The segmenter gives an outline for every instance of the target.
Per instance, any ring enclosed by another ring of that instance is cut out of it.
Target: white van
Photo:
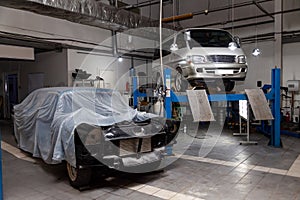
[[[202,28],[191,28],[180,31],[163,42],[163,51],[164,53],[163,64],[176,70],[176,74],[174,74],[173,89],[176,91],[185,91],[188,86],[186,79],[190,84],[192,86],[202,86],[206,87],[206,83],[209,82],[224,83],[225,89],[227,91],[233,90],[236,81],[241,81],[245,80],[247,72],[247,66],[246,57],[240,46],[239,38],[233,36],[228,32],[222,29]],[[158,82],[160,74],[160,66],[158,61],[156,59],[153,66],[155,80]]]

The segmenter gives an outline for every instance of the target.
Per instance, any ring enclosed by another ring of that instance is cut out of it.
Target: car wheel
[[[184,78],[182,74],[178,72],[175,77],[175,91],[177,92],[181,92],[186,91],[188,87],[188,83],[186,79]]]
[[[91,168],[89,168],[79,169],[78,167],[74,167],[67,162],[66,166],[67,168],[68,175],[70,183],[73,187],[78,188],[86,186],[90,183],[92,171]]]
[[[235,82],[233,81],[224,81],[224,85],[226,93],[227,92],[229,92],[233,90],[235,86]]]
[[[166,121],[168,129],[168,131],[167,129],[168,133],[174,134],[178,134],[177,133],[180,127],[180,121],[172,121],[168,120]]]

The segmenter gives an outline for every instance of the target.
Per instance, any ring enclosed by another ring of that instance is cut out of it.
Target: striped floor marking
[[[289,176],[300,177],[300,155],[299,155],[289,170],[287,174]]]
[[[225,166],[229,166],[238,168],[242,168],[252,170],[264,172],[281,175],[286,175],[300,178],[300,154],[298,157],[294,162],[290,169],[288,170],[279,169],[275,168],[271,168],[262,166],[255,165],[245,164],[241,162],[236,162],[226,161],[215,159],[199,157],[195,156],[185,155],[180,155],[182,156],[177,156],[178,158],[183,159],[202,162],[213,164],[216,164]]]
[[[36,161],[28,155],[20,150],[20,149],[13,146],[3,141],[1,141],[1,146],[2,150],[3,150],[9,153],[17,158],[33,163],[36,163]]]
[[[199,198],[191,195],[174,192],[169,190],[163,189],[156,187],[144,184],[143,184],[134,183],[125,187],[128,189],[129,189],[140,192],[145,194],[163,199],[176,200],[204,200],[201,198]]]

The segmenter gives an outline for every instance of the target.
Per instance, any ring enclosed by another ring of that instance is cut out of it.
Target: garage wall
[[[20,68],[20,80],[22,84],[20,90],[20,95],[22,99],[28,94],[28,74],[31,73],[44,73],[45,77],[44,82],[44,86],[47,87],[66,86],[67,84],[67,50],[62,50],[62,52],[49,52],[41,53],[36,55],[36,60],[33,62],[24,62]]]
[[[6,72],[10,73],[11,72],[15,72],[19,73],[19,100],[23,100],[28,94],[28,74],[33,73],[44,73],[44,87],[67,86],[67,51],[63,50],[62,52],[51,52],[41,53],[36,55],[36,61],[0,61],[0,67],[1,79],[3,79],[3,73]],[[3,93],[3,87],[1,90]]]
[[[243,48],[247,57],[248,64],[249,68],[246,80],[237,84],[236,90],[242,90],[246,88],[256,88],[256,82],[260,80],[265,84],[271,84],[271,70],[274,66],[274,42],[271,41],[267,42],[261,42],[256,45],[261,49],[262,53],[259,57],[255,57],[251,55],[252,50],[257,46],[254,44],[243,45]],[[300,80],[300,48],[300,43],[290,43],[283,45],[283,68],[282,70],[283,86],[287,86],[287,80]],[[296,99],[300,100],[300,95],[299,91],[296,95]],[[297,101],[296,106],[300,105],[300,101]]]
[[[87,51],[81,51],[69,49],[68,52],[68,85],[73,87],[73,83],[72,72],[75,72],[75,69],[81,69],[92,75],[88,78],[90,79],[94,79],[97,77],[95,76],[105,77],[106,87],[110,88],[110,84],[111,85],[116,82],[115,81],[115,70],[116,60],[112,56],[98,53],[89,54],[89,52]],[[101,82],[101,86],[102,88],[102,84]]]
[[[300,43],[292,43],[290,44],[285,44],[283,47],[283,55],[284,53],[283,62],[283,67],[284,65],[283,72],[283,86],[287,86],[287,81],[290,80],[300,80]],[[300,92],[296,92],[295,94],[295,98],[296,102],[295,103],[295,107],[300,106]]]
[[[299,30],[300,28],[300,21],[298,20],[300,17],[300,12],[293,12],[295,13],[290,13],[284,14],[283,19],[283,29],[286,30]],[[284,10],[288,10],[298,8],[300,7],[300,1],[298,0],[289,0],[287,1],[283,1],[283,8]]]
[[[88,79],[94,79],[98,76],[104,78],[105,84],[105,88],[111,88],[111,89],[115,87],[116,83],[121,76],[129,70],[131,63],[130,59],[123,59],[122,63],[118,62],[117,58],[109,54],[92,53],[87,51],[81,51],[69,49],[68,52],[68,85],[72,87],[73,83],[72,72],[75,72],[75,69],[81,69],[92,75]],[[100,86],[103,87],[102,82],[101,82]]]
[[[130,83],[129,70],[132,64],[131,58],[123,58],[123,62],[119,62],[116,57],[112,57],[112,55],[108,54],[102,54],[94,52],[82,51],[75,50],[69,49],[68,52],[68,85],[73,87],[74,81],[72,77],[72,72],[75,72],[75,69],[82,69],[88,73],[92,74],[88,79],[94,79],[98,76],[104,78],[105,84],[105,88],[116,89],[120,91],[126,91],[126,82]],[[136,73],[141,72],[147,72],[146,61],[141,59],[133,59],[133,63],[136,69]],[[103,87],[102,81],[99,87]]]
[[[242,47],[247,57],[248,67],[248,71],[246,79],[244,82],[237,82],[237,85],[236,90],[242,90],[246,88],[248,89],[253,88],[257,88],[257,81],[262,81],[263,84],[270,84],[271,82],[271,69],[274,68],[274,44],[271,40],[270,42],[262,42],[257,44],[257,45],[263,53],[259,56],[255,58],[252,54],[253,49],[256,47],[256,43],[244,45]]]
[[[300,80],[300,43],[293,43],[289,44],[285,44],[283,47],[283,55],[284,53],[283,61],[284,65],[283,72],[283,85],[286,86],[286,81],[289,80]]]

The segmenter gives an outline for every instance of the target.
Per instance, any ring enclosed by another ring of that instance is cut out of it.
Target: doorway
[[[13,106],[19,103],[18,88],[18,73],[7,73],[5,74],[4,91],[4,118],[9,119],[11,118],[11,114],[13,113]]]

